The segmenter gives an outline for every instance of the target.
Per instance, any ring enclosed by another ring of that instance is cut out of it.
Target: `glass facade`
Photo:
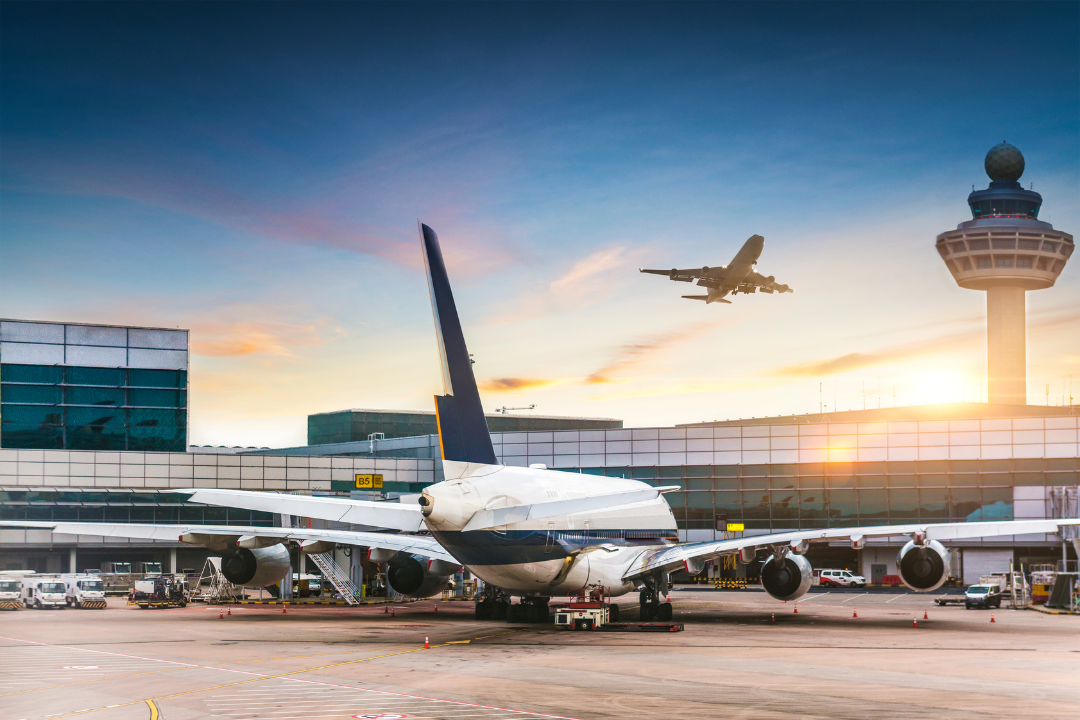
[[[179,370],[9,364],[0,365],[0,446],[10,448],[165,451],[182,452],[186,450],[187,402],[187,371]]]
[[[215,507],[185,502],[183,495],[148,492],[114,492],[37,490],[19,491],[0,491],[0,520],[68,521],[173,524],[219,524],[274,527],[273,514],[264,512]]]
[[[725,522],[743,522],[748,530],[786,530],[921,522],[953,522],[1014,519],[1013,502],[1015,486],[1071,486],[1080,483],[1080,469],[1077,458],[1014,458],[995,460],[956,460],[653,467],[582,468],[582,473],[639,479],[655,485],[679,485],[684,489],[665,494],[681,530],[722,529]]]

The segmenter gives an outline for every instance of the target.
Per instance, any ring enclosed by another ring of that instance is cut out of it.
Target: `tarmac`
[[[7,720],[82,717],[98,720],[227,718],[231,720],[376,719],[504,720],[644,718],[844,718],[965,718],[988,715],[1022,718],[1077,718],[1080,701],[1080,617],[1011,610],[971,610],[933,605],[933,594],[836,590],[814,592],[795,603],[779,603],[758,590],[714,590],[692,585],[672,592],[676,618],[686,629],[677,633],[591,632],[473,620],[473,603],[429,601],[389,606],[315,606],[232,605],[142,610],[114,597],[104,610],[11,611],[0,613],[0,718]],[[624,597],[622,621],[636,617],[636,597]]]

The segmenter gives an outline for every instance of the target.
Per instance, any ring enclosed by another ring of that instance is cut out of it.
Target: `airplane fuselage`
[[[729,265],[722,269],[722,279],[719,287],[709,287],[707,303],[717,302],[721,300],[744,283],[756,264],[763,250],[764,238],[758,235],[754,235],[745,242]],[[700,280],[698,285],[705,285]]]
[[[463,529],[478,511],[647,488],[651,487],[639,481],[529,468],[444,462],[444,471],[449,479],[426,488],[425,526],[447,551],[479,578],[512,594],[552,596],[568,595],[585,588],[603,587],[613,595],[621,595],[634,589],[634,584],[623,579],[628,569],[649,552],[677,543],[677,528],[673,514],[663,497],[610,509],[582,512],[514,523],[489,529],[467,531]]]

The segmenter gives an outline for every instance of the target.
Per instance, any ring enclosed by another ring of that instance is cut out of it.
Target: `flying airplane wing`
[[[335,543],[400,551],[457,564],[456,560],[433,538],[424,536],[338,530],[217,525],[172,525],[89,523],[33,521],[0,521],[0,527],[50,529],[55,533],[90,536],[115,537],[154,540],[177,541],[220,548],[242,544],[255,546],[271,544],[275,541],[295,541],[301,543],[320,542]],[[270,543],[259,543],[258,539],[264,539]]]
[[[194,502],[212,505],[307,517],[408,532],[415,532],[424,529],[422,513],[418,505],[387,502],[376,502],[337,497],[321,497],[268,492],[215,489],[198,489],[190,492],[190,499]]]
[[[825,542],[847,538],[853,545],[860,546],[866,538],[921,535],[928,540],[946,541],[959,539],[1035,533],[1055,533],[1064,525],[1080,525],[1080,519],[1033,520],[902,525],[823,529],[770,534],[726,540],[680,545],[651,553],[644,553],[623,577],[630,581],[658,571],[670,572],[682,568],[690,561],[696,562],[734,554],[744,549],[770,548],[801,543]]]
[[[745,284],[759,288],[762,292],[769,293],[780,292],[778,293],[795,292],[788,285],[776,283],[774,276],[764,276],[756,272],[751,272],[746,276]]]
[[[639,269],[639,272],[649,274],[667,276],[670,280],[684,282],[691,282],[695,280],[703,279],[717,281],[721,280],[724,276],[726,272],[726,268],[722,267],[706,267],[697,268],[664,270],[654,269]]]

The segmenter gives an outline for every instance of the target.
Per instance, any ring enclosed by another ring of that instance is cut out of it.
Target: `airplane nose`
[[[753,235],[750,239],[753,248],[754,248],[760,252],[763,248],[764,242],[763,236],[757,235]]]

